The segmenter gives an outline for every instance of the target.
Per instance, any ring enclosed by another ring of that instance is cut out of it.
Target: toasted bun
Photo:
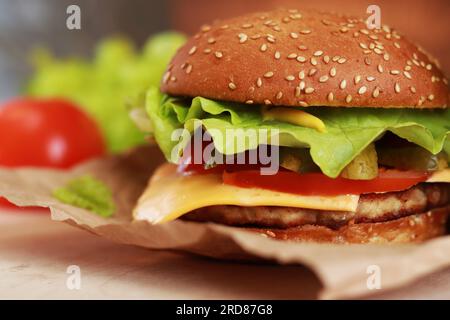
[[[372,223],[368,223],[348,224],[336,230],[324,226],[306,225],[299,227],[284,229],[272,229],[252,228],[248,229],[276,239],[283,240],[310,242],[343,244],[358,243],[408,243],[421,242],[445,234],[447,218],[450,213],[450,207],[435,209],[424,213],[405,217],[384,222]]]
[[[193,97],[200,96],[221,100],[253,104],[269,104],[289,106],[311,106],[405,108],[446,108],[449,100],[447,81],[433,59],[398,33],[386,25],[379,29],[368,30],[363,19],[351,18],[339,15],[306,10],[293,10],[279,9],[269,12],[252,14],[214,23],[210,26],[206,25],[180,49],[171,62],[162,82],[162,91],[172,95]]]

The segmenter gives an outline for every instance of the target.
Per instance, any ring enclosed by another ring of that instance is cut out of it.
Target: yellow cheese
[[[266,108],[262,108],[263,120],[276,120],[310,128],[316,129],[320,132],[326,132],[326,127],[322,120],[304,111],[290,108],[282,107],[275,107],[270,109]]]
[[[241,188],[223,184],[221,176],[217,174],[195,175],[182,175],[176,172],[176,166],[169,164],[163,164],[156,172],[152,178],[148,187],[139,200],[134,212],[134,219],[139,220],[146,220],[154,224],[171,221],[193,210],[207,206],[222,205],[257,206],[263,205],[268,206],[281,206],[338,211],[356,211],[359,196],[355,195],[327,196],[303,196],[255,188]]]
[[[433,173],[428,179],[426,182],[431,182],[429,183],[435,182],[439,182],[450,183],[450,168],[446,168],[446,169],[441,170]]]

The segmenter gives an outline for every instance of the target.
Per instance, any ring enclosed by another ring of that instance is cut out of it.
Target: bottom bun
[[[337,229],[332,229],[326,226],[310,225],[306,225],[284,229],[262,228],[245,228],[248,230],[254,231],[275,239],[284,240],[321,243],[351,244],[362,243],[415,243],[424,241],[445,234],[448,215],[450,214],[450,207],[432,209],[427,212],[421,213],[383,222],[371,223],[350,223]]]

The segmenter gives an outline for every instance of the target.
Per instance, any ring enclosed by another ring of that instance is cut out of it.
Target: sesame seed
[[[434,95],[432,94],[431,93],[428,97],[428,100],[431,101],[434,99]]]
[[[400,44],[398,42],[394,42],[394,46],[399,49],[401,48]]]
[[[345,79],[341,81],[340,84],[340,89],[342,89],[342,90],[346,88],[347,83]]]
[[[367,91],[367,87],[365,86],[361,86],[358,91],[358,94],[362,95],[363,94]]]
[[[347,61],[346,58],[343,57],[339,59],[336,61],[340,64],[342,64],[346,62]]]
[[[366,35],[370,34],[368,33],[370,32],[366,29],[361,29],[360,32]]]
[[[383,59],[386,61],[389,61],[390,56],[388,55],[390,54],[386,53],[383,55]]]
[[[283,94],[281,91],[279,91],[276,96],[276,100],[277,98],[278,100],[282,98]]]
[[[356,75],[354,78],[354,83],[357,84],[361,81],[361,76],[360,75]]]
[[[311,33],[311,30],[307,29],[305,29],[299,32],[302,34],[306,34],[304,35],[309,34]]]
[[[365,79],[368,79],[366,80],[370,82],[375,80],[375,77],[371,76],[369,76]]]
[[[286,23],[290,22],[290,18],[288,17],[283,17],[282,22]]]
[[[323,58],[323,60],[327,65],[329,63],[330,59],[331,58],[327,55],[326,54]]]
[[[336,69],[337,68],[333,67],[331,68],[329,73],[331,77],[335,77],[337,73],[336,70]]]
[[[413,57],[415,60],[419,60],[418,55],[415,53],[413,53]]]
[[[295,53],[291,53],[286,57],[289,59],[296,59],[298,55]]]
[[[239,37],[239,41],[240,43],[244,43],[248,40],[248,36],[245,33],[241,33],[237,36]]]
[[[380,92],[379,88],[377,87],[373,90],[372,95],[373,96],[371,97],[376,98],[379,96]]]
[[[413,68],[409,65],[408,65],[407,66],[406,65],[404,69],[405,71],[409,71]]]
[[[344,33],[348,32],[349,29],[346,27],[342,27],[341,29],[340,27],[340,32]]]
[[[339,60],[340,58],[340,56],[334,56],[332,59],[333,62],[335,62]]]
[[[412,79],[411,74],[409,72],[405,71],[403,73],[406,78],[411,79]]]
[[[181,64],[180,68],[181,66],[181,69],[183,69],[189,64],[185,63],[182,63],[184,64]],[[172,66],[169,66],[168,70],[169,72],[172,68]]]
[[[295,96],[298,97],[301,95],[301,90],[302,90],[298,85],[295,89]]]
[[[213,51],[209,48],[206,48],[202,51],[206,54],[208,54],[212,52]]]
[[[170,81],[175,82],[177,81],[177,78],[175,76],[171,76],[170,79]]]
[[[232,82],[231,81],[228,85],[229,89],[234,90],[237,88],[235,84]]]
[[[400,71],[398,70],[392,70],[391,69],[390,74],[395,75],[396,75],[400,74]]]
[[[206,41],[210,44],[213,44],[217,41],[213,38],[210,38]]]
[[[415,65],[419,67],[420,65],[419,61],[418,61],[415,59],[412,60],[412,61]]]
[[[375,48],[375,44],[374,43],[370,43],[369,45],[369,49],[372,50],[376,49]]]
[[[382,65],[379,64],[377,67],[377,69],[379,73],[383,73],[384,70],[383,69]]]
[[[242,28],[247,29],[254,27],[253,26],[253,24],[249,23],[245,23],[247,24],[243,24],[242,27]]]
[[[197,48],[198,47],[195,46],[191,47],[191,48],[188,53],[190,55],[192,55],[196,52]]]
[[[167,83],[169,81],[171,74],[170,72],[166,72],[163,77],[163,83]]]
[[[247,104],[252,104],[255,102],[252,100],[248,100],[244,102]]]
[[[303,56],[297,56],[296,61],[297,59],[297,61],[302,63],[306,61],[306,58]]]
[[[269,105],[271,105],[272,104],[271,100],[267,99],[265,99],[264,102],[264,104]]]
[[[413,85],[412,87],[411,85],[410,90],[412,93],[416,93],[416,89]]]
[[[300,50],[304,51],[308,49],[307,48],[305,45],[300,45],[298,46],[299,50]]]
[[[331,22],[327,20],[324,19],[320,21],[322,22],[322,23],[327,26],[331,24]]]
[[[266,51],[268,47],[267,44],[262,44],[260,48],[260,51],[265,52]]]
[[[367,57],[365,57],[364,61],[366,65],[370,65],[371,64],[371,60]]]
[[[299,101],[299,105],[303,107],[307,107],[309,105],[304,101]]]
[[[301,19],[302,15],[298,13],[296,14],[291,14],[289,17],[294,20],[296,20]]]
[[[301,90],[303,90],[306,86],[305,82],[303,81],[302,80],[299,84],[300,91]]]
[[[228,29],[229,27],[229,25],[223,25],[219,28],[224,29]]]
[[[190,74],[192,70],[193,67],[190,63],[186,68],[186,74]]]
[[[274,73],[275,72],[270,71],[268,73],[267,71],[264,75],[265,78],[269,78],[273,77]]]
[[[273,29],[275,31],[280,32],[281,30],[282,29],[278,26],[274,26]]]
[[[345,99],[346,102],[349,103],[352,101],[352,96],[351,95],[347,95]]]
[[[211,30],[211,27],[209,25],[205,25],[201,27],[201,31],[205,33]]]
[[[443,78],[443,83],[447,85],[448,85],[448,80],[445,78]]]
[[[321,76],[319,79],[319,82],[324,83],[322,82],[326,82],[329,78],[327,75],[323,75],[325,76]]]
[[[397,83],[399,82],[395,83],[394,89],[396,93],[400,93],[401,89],[399,83]]]
[[[293,32],[291,32],[290,35],[291,38],[296,39],[299,37],[297,33]]]
[[[318,64],[317,60],[313,57],[311,57],[310,61],[311,65],[316,66]]]
[[[313,68],[311,69],[310,70],[308,74],[308,76],[312,76],[317,73],[317,69]]]
[[[219,51],[216,51],[215,54],[216,58],[220,58],[219,59],[223,57],[223,53]]]
[[[291,75],[289,75],[284,78],[288,81],[291,81],[295,80],[295,76]]]
[[[260,88],[262,85],[262,79],[259,77],[256,82],[257,87]]]
[[[267,38],[266,38],[268,42],[273,43],[275,43],[275,38],[271,36],[267,36]]]
[[[327,100],[330,102],[334,100],[334,96],[332,92],[329,92],[327,96]]]
[[[259,39],[260,37],[261,39],[261,35],[258,34],[250,36],[250,39],[255,40]]]
[[[427,70],[431,70],[432,69],[432,65],[431,64],[427,64],[426,67]]]
[[[274,55],[275,59],[279,60],[281,57],[281,53],[278,51],[276,51]]]
[[[319,50],[317,51],[315,51],[313,55],[317,57],[321,56],[322,54],[323,56],[323,51]]]
[[[305,73],[303,70],[299,72],[298,76],[300,80],[303,80],[305,77]]]
[[[363,49],[367,49],[368,48],[367,45],[361,42],[360,41],[359,46]]]

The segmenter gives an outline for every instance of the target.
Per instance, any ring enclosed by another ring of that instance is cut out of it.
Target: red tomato
[[[101,156],[105,153],[105,144],[102,136],[95,122],[82,111],[72,103],[62,99],[51,99],[19,98],[7,102],[0,107],[0,166],[13,167],[31,166],[37,167],[67,168],[90,158]]]
[[[420,182],[426,181],[429,173],[423,172],[405,171],[391,170],[381,171],[376,179],[368,180],[353,180],[338,177],[334,179],[326,176],[321,173],[305,173],[301,174],[293,172],[281,171],[274,175],[261,175],[260,171],[252,170],[251,171],[223,172],[223,179],[224,183],[246,188],[262,188],[282,192],[304,195],[326,195],[359,194],[379,192],[401,191],[409,188]]]

